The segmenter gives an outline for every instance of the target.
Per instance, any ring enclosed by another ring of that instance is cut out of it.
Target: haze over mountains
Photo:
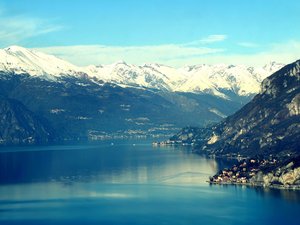
[[[261,68],[257,68],[240,65],[198,65],[175,68],[158,64],[131,65],[121,61],[110,65],[79,67],[54,56],[16,46],[11,46],[0,51],[0,102],[4,107],[0,114],[1,122],[0,140],[2,144],[16,144],[39,143],[61,140],[80,140],[116,137],[151,136],[174,133],[181,127],[189,125],[196,126],[202,126],[219,121],[223,118],[235,112],[250,100],[260,89],[260,82],[266,77],[279,69],[284,65],[274,62],[270,63]]]

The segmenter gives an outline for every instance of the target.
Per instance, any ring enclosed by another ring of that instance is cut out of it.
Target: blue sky
[[[24,1],[0,0],[0,47],[6,47],[12,45],[19,45],[30,48],[34,48],[60,57],[79,65],[112,63],[118,60],[124,60],[130,63],[156,62],[174,66],[203,63],[263,64],[273,60],[285,63],[300,58],[300,29],[298,29],[300,20],[300,1],[296,0],[176,0],[169,1],[165,0],[110,0],[86,1],[78,0],[54,0],[48,1],[28,0]]]

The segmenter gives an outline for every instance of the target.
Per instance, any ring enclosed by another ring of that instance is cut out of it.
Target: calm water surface
[[[134,141],[112,143],[105,142],[91,145],[4,148],[0,149],[0,224],[114,224],[119,225],[126,224],[130,225],[141,224],[149,225],[172,224],[207,224],[211,225],[220,224],[300,224],[298,216],[300,209],[300,192],[294,191],[266,190],[237,186],[222,186],[210,185],[205,182],[209,176],[217,172],[220,168],[230,165],[230,162],[208,159],[192,153],[187,149],[153,148],[149,142]]]

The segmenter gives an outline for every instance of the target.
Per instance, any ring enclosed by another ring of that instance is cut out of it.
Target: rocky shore
[[[214,184],[233,184],[255,186],[274,188],[300,190],[300,156],[285,160],[279,160],[275,158],[264,159],[254,158],[246,159],[241,161],[236,165],[234,165],[230,168],[225,168],[221,170],[215,175],[209,178],[209,183]]]

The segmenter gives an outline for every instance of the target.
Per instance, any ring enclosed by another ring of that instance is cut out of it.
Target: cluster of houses
[[[184,146],[189,145],[194,145],[194,142],[190,143],[186,142],[188,143],[183,142],[180,140],[166,140],[168,141],[154,142],[151,144],[154,146],[161,146],[174,145],[178,145],[176,146],[180,145]]]
[[[225,168],[226,169],[221,170],[215,175],[214,176],[209,178],[209,182],[211,183],[226,184],[239,184],[237,183],[243,184],[250,183],[250,179],[254,176],[260,171],[264,168],[274,165],[276,165],[277,160],[275,159],[246,159],[242,161],[241,161],[239,165],[235,165],[233,166],[229,169]]]

